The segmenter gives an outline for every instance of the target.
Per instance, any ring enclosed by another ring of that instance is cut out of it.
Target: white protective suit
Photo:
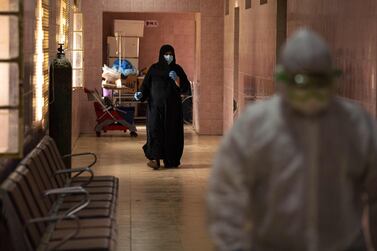
[[[210,231],[215,244],[220,251],[342,251],[350,249],[360,236],[361,230],[361,220],[364,203],[362,199],[365,192],[371,200],[377,198],[377,132],[375,122],[361,107],[345,99],[333,98],[326,112],[318,116],[302,116],[291,109],[279,93],[268,100],[249,106],[225,137],[216,156],[213,169],[209,181],[208,204]]]

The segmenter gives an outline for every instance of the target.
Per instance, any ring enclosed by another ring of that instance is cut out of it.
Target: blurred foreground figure
[[[238,120],[224,140],[217,155],[209,183],[208,204],[211,234],[218,250],[229,251],[360,251],[366,250],[361,221],[363,208],[369,204],[371,236],[376,246],[377,184],[377,130],[373,119],[358,105],[334,96],[334,80],[337,74],[332,65],[330,53],[326,43],[314,33],[307,30],[300,30],[287,43],[283,49],[277,69],[278,94],[266,101],[251,105]]]

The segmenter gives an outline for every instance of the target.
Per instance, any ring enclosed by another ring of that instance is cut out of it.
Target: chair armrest
[[[88,181],[84,182],[81,184],[79,185],[84,187],[87,185],[93,180],[94,174],[91,168],[89,167],[79,167],[81,168],[76,168],[59,170],[54,173],[54,177],[56,177],[58,175],[66,174],[71,173],[69,174],[76,173],[73,177],[70,177],[73,179],[77,177],[83,173],[85,172],[89,172],[90,173],[90,177],[89,177]]]
[[[78,222],[78,225],[80,225],[79,218],[75,215],[65,216],[64,214],[60,214],[62,215],[48,216],[49,217],[34,218],[28,221],[24,227],[25,229],[29,227],[30,225],[38,223],[49,222],[59,222],[63,220],[74,220]]]
[[[60,222],[64,220],[74,220],[76,224],[76,226],[71,233],[69,233],[59,242],[53,247],[52,246],[51,250],[55,250],[62,246],[64,244],[71,239],[75,237],[79,234],[81,227],[79,219],[76,215],[71,215],[67,216],[63,214],[62,215],[58,215],[40,218],[35,218],[30,220],[25,224],[24,229],[24,233],[30,225],[45,222],[53,222],[57,223]],[[41,243],[38,248],[38,250],[47,250],[47,247],[52,234],[53,229],[51,229],[47,236],[47,239],[45,236],[41,239]]]
[[[54,176],[65,174],[74,173],[79,173],[74,176],[78,176],[80,175],[84,172],[88,172],[94,175],[92,169],[89,167],[80,167],[76,168],[66,169],[57,170],[54,174]]]
[[[89,155],[93,156],[93,162],[87,166],[89,167],[93,166],[97,161],[97,157],[95,153],[89,152],[82,152],[84,153],[69,154],[62,156],[63,160],[65,158],[72,157],[85,156]]]
[[[53,189],[48,190],[43,193],[44,196],[57,195],[77,194],[89,194],[85,189],[80,186],[74,186],[72,187],[68,187]]]
[[[80,202],[74,205],[70,208],[63,214],[66,216],[70,216],[75,214],[85,208],[90,203],[89,194],[85,189],[80,186],[76,186],[72,187],[67,187],[48,190],[43,193],[44,196],[57,195],[67,196],[68,195],[83,195],[83,197]]]

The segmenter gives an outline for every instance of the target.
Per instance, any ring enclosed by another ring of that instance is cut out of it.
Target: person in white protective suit
[[[370,236],[375,247],[377,243],[377,132],[375,121],[358,105],[334,95],[334,83],[337,73],[333,68],[328,47],[320,37],[311,31],[303,29],[294,34],[283,47],[277,71],[278,93],[269,99],[249,106],[225,137],[215,158],[214,165],[209,181],[207,201],[209,218],[209,229],[217,250],[226,251],[358,251],[367,250],[361,220],[364,207],[369,206],[369,220]]]

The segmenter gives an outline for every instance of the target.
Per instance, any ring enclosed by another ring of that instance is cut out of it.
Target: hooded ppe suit
[[[139,91],[142,93],[141,101],[148,100],[147,127],[147,141],[143,148],[147,158],[151,160],[163,159],[166,167],[176,167],[180,165],[180,160],[183,152],[184,142],[183,119],[182,111],[181,94],[189,90],[190,84],[184,71],[175,61],[175,55],[173,46],[168,45],[163,45],[160,50],[159,61],[151,66],[145,77],[142,85]],[[180,87],[178,87],[174,81],[169,75],[170,71],[175,71],[180,80]],[[174,59],[169,65],[163,55],[168,52],[172,52]]]
[[[361,232],[361,219],[363,208],[362,194],[366,193],[369,200],[377,200],[377,132],[375,122],[361,107],[344,99],[332,97],[325,111],[314,116],[304,116],[291,108],[282,92],[268,100],[249,106],[225,137],[216,156],[209,182],[208,203],[210,231],[218,251],[329,251],[366,250]],[[324,73],[329,67],[327,46],[314,34],[307,31],[299,31],[288,43],[283,51],[283,66],[296,73],[301,69],[307,74],[313,68],[315,73]],[[307,52],[299,54],[299,49],[303,49]],[[309,49],[314,53],[307,53]]]

